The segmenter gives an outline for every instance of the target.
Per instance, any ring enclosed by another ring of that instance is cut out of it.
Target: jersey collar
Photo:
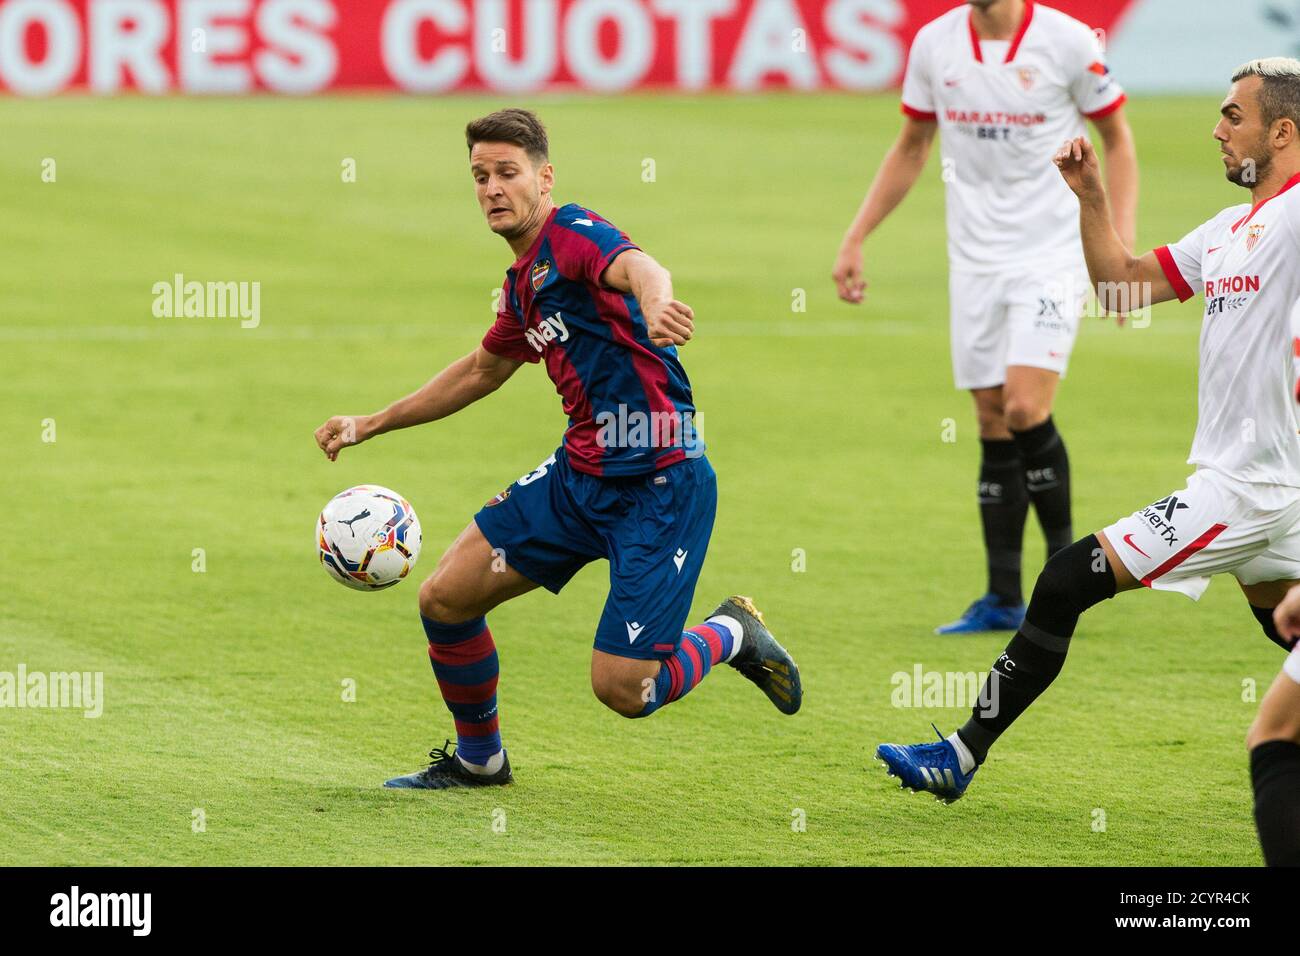
[[[521,267],[536,255],[547,233],[559,210],[559,206],[555,205],[552,209],[531,247],[512,264],[510,271],[518,272]]]
[[[1016,55],[1033,18],[1034,4],[1033,0],[1026,0],[1025,7],[1021,22],[1009,46],[1003,64],[1008,64],[1012,62]],[[979,38],[973,20],[973,11],[969,11],[968,16],[968,25],[974,58],[979,64],[984,62]]]
[[[1266,203],[1288,191],[1300,183],[1300,173],[1298,173],[1289,179],[1274,195],[1260,201],[1253,206],[1247,215],[1238,221],[1231,227],[1231,231],[1234,233],[1243,225],[1252,219],[1253,217]]]

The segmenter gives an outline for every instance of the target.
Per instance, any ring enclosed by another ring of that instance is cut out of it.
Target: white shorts
[[[1186,481],[1188,486],[1105,528],[1105,535],[1130,573],[1147,587],[1184,593],[1195,601],[1205,592],[1212,574],[1231,573],[1243,584],[1300,580],[1300,488],[1242,482],[1208,469],[1199,469]]]
[[[950,272],[950,324],[953,370],[956,387],[963,390],[993,387],[1004,384],[1006,367],[1016,365],[1047,369],[1064,375],[1088,298],[1090,282],[1085,268],[1081,264],[1054,270],[1048,269],[1030,273],[990,273]]]
[[[1292,650],[1284,663],[1283,668],[1284,672],[1293,680],[1300,685],[1300,644],[1297,644]]]

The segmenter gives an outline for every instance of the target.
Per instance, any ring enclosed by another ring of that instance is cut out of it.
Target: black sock
[[[993,667],[969,719],[958,732],[979,763],[983,762],[992,743],[1047,689],[1062,668],[1079,616],[1088,608],[1115,595],[1115,580],[1095,534],[1063,549],[1049,559],[1034,588],[1023,625]]]
[[[981,439],[982,453],[978,492],[988,572],[988,591],[995,595],[1003,606],[1019,606],[1023,601],[1021,586],[1021,556],[1024,527],[1028,511],[1029,499],[1024,480],[1024,469],[1014,440]]]
[[[1255,799],[1255,819],[1265,861],[1268,866],[1300,866],[1300,745],[1287,740],[1274,740],[1256,746],[1250,752],[1250,767]]]
[[[1046,540],[1049,557],[1073,541],[1071,510],[1069,460],[1065,446],[1051,416],[1042,424],[1021,432],[1011,432],[1024,464],[1026,484]]]
[[[1274,608],[1260,608],[1251,604],[1251,610],[1264,631],[1265,635],[1273,642],[1289,652],[1295,643],[1283,638],[1276,628],[1273,617]]]

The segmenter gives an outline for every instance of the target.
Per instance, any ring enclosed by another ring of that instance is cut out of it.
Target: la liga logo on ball
[[[328,502],[318,517],[315,531],[320,562],[332,578],[351,588],[364,591],[374,591],[391,587],[406,577],[418,559],[422,539],[421,528],[414,510],[407,500],[390,489],[375,485],[359,485],[341,492]]]

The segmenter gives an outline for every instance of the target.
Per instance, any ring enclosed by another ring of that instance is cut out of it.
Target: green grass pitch
[[[412,499],[425,529],[420,578],[483,502],[555,449],[564,421],[544,371],[527,366],[498,394],[445,423],[380,438],[327,464],[311,440],[327,414],[373,411],[472,348],[487,326],[510,251],[485,228],[473,198],[461,135],[466,120],[501,105],[497,100],[389,98],[0,101],[0,191],[6,252],[0,264],[0,437],[8,495],[0,562],[0,671],[103,671],[105,704],[98,720],[70,710],[0,709],[0,840],[7,864],[1258,864],[1243,737],[1257,705],[1243,698],[1244,681],[1266,687],[1281,663],[1230,580],[1218,580],[1198,605],[1170,593],[1128,594],[1087,614],[1062,677],[1002,741],[964,800],[950,807],[898,791],[871,759],[877,742],[921,740],[964,719],[964,710],[894,707],[892,675],[902,670],[985,671],[1006,642],[1000,635],[937,639],[930,628],[957,615],[983,588],[974,486],[978,445],[969,398],[950,385],[941,175],[937,152],[916,191],[868,245],[869,303],[860,310],[837,302],[828,274],[840,235],[898,124],[896,97],[552,98],[533,102],[550,126],[560,201],[577,200],[611,218],[672,270],[678,295],[697,310],[697,338],[683,350],[720,483],[720,513],[694,610],[701,614],[730,592],[752,593],[804,671],[805,709],[783,719],[753,687],[725,669],[649,721],[627,721],[602,708],[588,688],[590,641],[607,586],[605,564],[588,567],[558,599],[540,591],[495,611],[503,730],[518,782],[512,789],[434,794],[383,791],[385,777],[414,769],[452,730],[428,666],[412,582],[375,595],[353,593],[330,581],[313,556],[312,521],[327,498],[353,483],[382,482]],[[1082,534],[1182,486],[1194,421],[1199,301],[1159,307],[1145,330],[1088,319],[1056,412],[1074,461],[1077,530]],[[1144,176],[1140,228],[1143,247],[1172,240],[1244,195],[1224,182],[1212,138],[1216,100],[1138,98],[1130,108]],[[180,272],[188,279],[261,282],[261,322],[153,317],[151,286]],[[1044,552],[1031,517],[1026,587]]]

